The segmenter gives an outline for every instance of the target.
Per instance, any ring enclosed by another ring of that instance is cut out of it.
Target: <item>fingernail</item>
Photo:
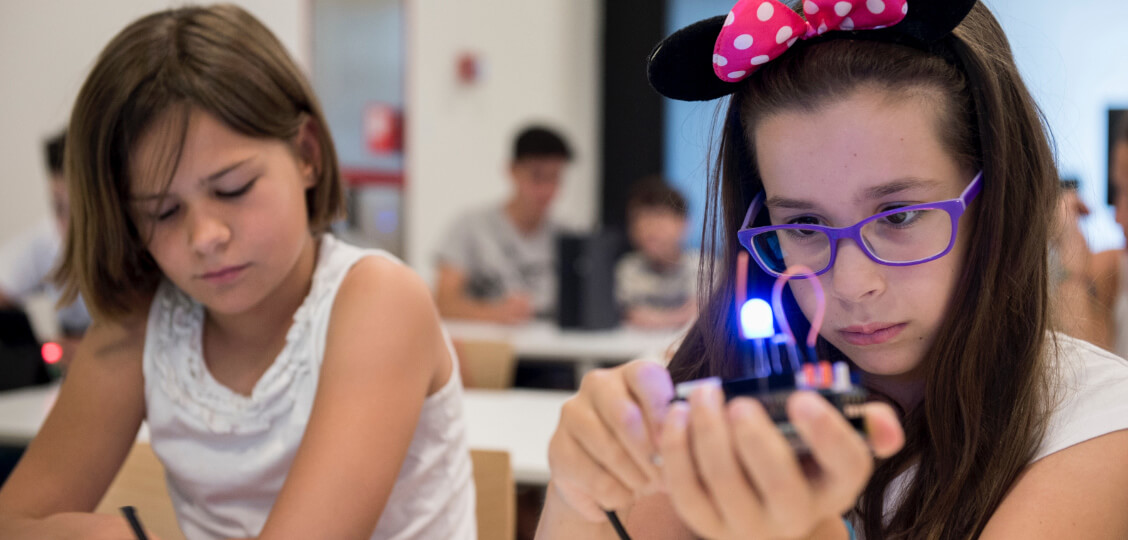
[[[698,406],[703,406],[711,408],[715,408],[719,401],[720,388],[717,384],[710,381],[702,384],[691,393],[690,402]]]

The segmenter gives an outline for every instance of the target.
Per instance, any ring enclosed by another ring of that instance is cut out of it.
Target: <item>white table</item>
[[[465,414],[469,444],[472,448],[505,450],[509,452],[515,478],[518,483],[546,484],[549,477],[547,454],[548,443],[557,424],[561,405],[572,395],[568,392],[527,390],[483,390],[471,389],[465,391]],[[58,392],[57,384],[0,393],[0,444],[25,445],[35,436],[54,403]],[[147,429],[139,433],[139,439],[148,440]]]
[[[19,446],[26,445],[35,435],[53,406],[58,392],[58,384],[53,384],[0,392],[0,444]]]
[[[684,329],[672,330],[646,330],[625,326],[602,330],[585,330],[563,329],[548,321],[536,321],[520,325],[507,325],[461,320],[446,319],[442,322],[453,340],[479,340],[504,341],[511,344],[519,358],[566,362],[575,364],[577,371],[577,380],[601,362],[624,362],[639,358],[646,358],[664,363],[675,344],[684,336]]]
[[[515,480],[519,483],[536,484],[547,484],[549,477],[547,453],[549,441],[557,426],[562,405],[571,396],[571,392],[514,389],[504,390],[467,389],[464,402],[469,444],[470,448],[504,450],[509,452]]]

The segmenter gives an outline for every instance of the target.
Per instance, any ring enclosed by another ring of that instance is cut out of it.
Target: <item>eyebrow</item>
[[[913,177],[907,177],[869,188],[862,192],[860,200],[877,200],[913,189],[930,188],[938,185],[939,181]],[[767,199],[764,204],[765,207],[777,209],[802,210],[811,210],[816,208],[816,204],[805,200],[774,196]]]
[[[252,160],[250,158],[246,158],[237,162],[230,164],[215,172],[201,179],[204,182],[211,182],[220,178]],[[159,199],[163,196],[163,194],[155,194],[134,196],[130,198],[137,202],[141,202]]]

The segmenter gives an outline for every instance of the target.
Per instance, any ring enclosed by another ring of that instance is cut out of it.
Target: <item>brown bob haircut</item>
[[[175,171],[186,134],[188,114],[194,110],[209,113],[235,132],[252,137],[293,141],[306,121],[314,123],[321,161],[314,164],[316,184],[305,193],[311,231],[324,230],[344,212],[343,196],[336,154],[321,108],[310,85],[279,41],[259,20],[239,7],[228,5],[176,8],[147,15],[128,25],[106,45],[78,94],[67,133],[66,174],[72,200],[72,212],[62,262],[56,276],[64,291],[61,303],[70,302],[80,293],[96,319],[121,317],[135,310],[154,290],[163,275],[146,248],[145,235],[130,218],[130,157],[138,142],[155,121],[170,116],[181,121],[173,130],[169,174]]]

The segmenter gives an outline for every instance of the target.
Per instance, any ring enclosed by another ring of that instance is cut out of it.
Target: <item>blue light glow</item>
[[[740,320],[743,337],[747,339],[760,339],[769,338],[774,335],[773,317],[772,310],[768,302],[758,298],[753,298],[745,302],[740,311]]]

